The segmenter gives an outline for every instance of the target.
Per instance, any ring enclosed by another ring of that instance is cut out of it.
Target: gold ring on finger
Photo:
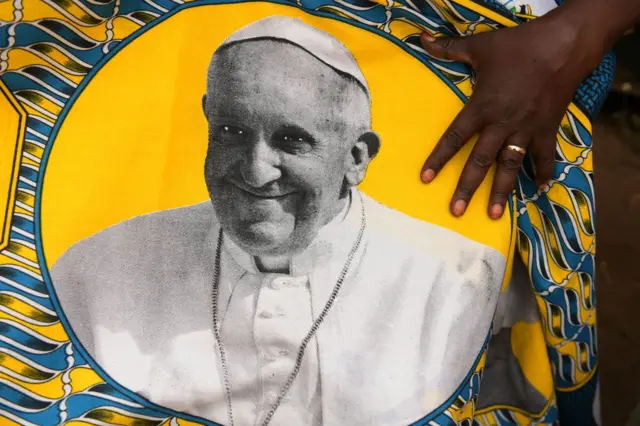
[[[518,146],[516,145],[507,145],[505,148],[511,151],[513,151],[521,154],[524,155],[526,154],[526,149]]]

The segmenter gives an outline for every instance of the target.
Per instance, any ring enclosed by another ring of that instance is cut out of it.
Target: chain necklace
[[[325,306],[314,322],[310,330],[303,340],[298,351],[294,367],[275,401],[261,424],[263,426],[267,426],[292,385],[301,368],[304,355],[307,346],[328,314],[349,271],[350,266],[361,243],[366,225],[366,218],[364,204],[361,198],[361,224],[356,240],[349,253],[340,274]],[[218,305],[220,269],[223,231],[220,229],[217,242],[214,270],[212,294],[213,316],[213,332],[218,348],[223,372],[224,388],[229,420],[229,426],[234,426],[229,369],[226,357],[226,351],[221,339],[219,330]]]

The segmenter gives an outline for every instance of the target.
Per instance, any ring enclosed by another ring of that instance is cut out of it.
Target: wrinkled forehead
[[[348,111],[353,111],[354,117],[361,115],[366,122],[370,110],[368,97],[362,87],[348,75],[339,72],[297,45],[279,40],[264,39],[246,41],[226,46],[215,53],[208,70],[207,85],[208,100],[219,106],[238,103],[270,102],[274,108],[283,107],[300,108],[299,114],[305,112],[316,114],[329,111],[332,115],[341,115]]]
[[[330,65],[303,47],[285,40],[270,38],[262,38],[236,42],[224,45],[215,52],[210,63],[208,71],[208,83],[225,79],[233,78],[238,74],[252,70],[255,74],[259,72],[268,73],[279,70],[281,78],[306,78],[313,80],[320,78],[327,80],[332,79],[336,88],[340,89],[349,83],[361,86],[363,93],[369,98],[368,89],[357,78]]]

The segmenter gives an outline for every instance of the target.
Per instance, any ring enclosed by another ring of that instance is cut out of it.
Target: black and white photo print
[[[207,80],[201,107],[210,132],[202,176],[211,198],[199,204],[142,215],[114,225],[72,245],[52,267],[52,282],[63,310],[79,342],[112,379],[154,403],[227,425],[248,426],[268,424],[290,426],[409,425],[445,402],[464,381],[486,342],[505,271],[505,257],[497,250],[438,225],[419,220],[377,202],[358,188],[385,143],[372,121],[372,97],[367,80],[351,52],[336,38],[298,19],[274,15],[239,29],[216,47],[206,74],[186,77]]]

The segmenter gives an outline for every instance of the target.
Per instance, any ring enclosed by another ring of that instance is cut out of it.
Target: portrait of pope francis
[[[202,105],[209,132],[204,178],[211,199],[199,204],[147,214],[114,225],[71,246],[51,268],[52,283],[65,315],[81,345],[111,379],[158,405],[227,425],[349,425],[409,425],[444,403],[463,382],[486,342],[505,271],[505,257],[497,251],[446,228],[415,219],[376,202],[357,188],[383,145],[372,127],[370,87],[353,55],[334,37],[294,18],[273,16],[237,30],[215,49],[208,68]]]

